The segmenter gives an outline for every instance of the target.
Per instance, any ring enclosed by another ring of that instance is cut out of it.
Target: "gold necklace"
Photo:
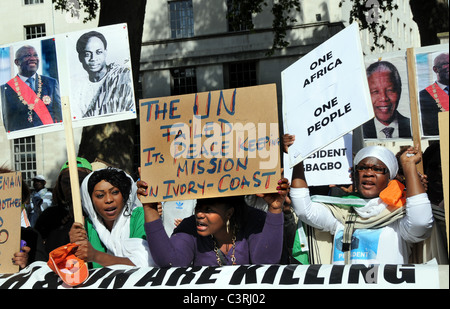
[[[235,243],[236,239],[236,237],[233,232],[232,243],[232,253],[231,257],[232,265],[236,265],[235,249],[236,245]],[[217,262],[219,266],[222,266],[222,262],[219,253],[219,249],[216,242],[214,238],[213,237],[214,249],[216,256]]]
[[[30,110],[33,110],[35,105],[36,104],[37,104],[40,98],[42,91],[42,83],[40,75],[37,75],[38,83],[38,92],[36,93],[36,97],[33,103],[29,103],[23,98],[19,84],[17,80],[17,75],[14,79],[14,82],[19,99],[24,105],[27,105]]]
[[[14,83],[18,97],[21,102],[28,107],[28,120],[30,123],[33,122],[32,112],[34,109],[35,104],[39,102],[42,91],[42,83],[40,75],[37,75],[38,83],[38,92],[36,93],[36,97],[33,103],[30,103],[25,100],[22,95],[21,90],[17,79],[17,75],[14,79]]]

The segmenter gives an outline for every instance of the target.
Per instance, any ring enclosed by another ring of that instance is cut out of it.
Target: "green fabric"
[[[370,199],[364,199],[354,195],[350,195],[339,197],[331,196],[317,195],[313,195],[315,196],[311,196],[311,201],[316,202],[329,204],[333,204],[340,207],[344,208],[353,207],[364,207]]]
[[[299,232],[297,229],[295,236],[292,252],[293,257],[303,265],[309,265],[309,258],[308,251],[303,251],[304,245],[300,238]],[[300,226],[301,223],[299,221],[299,228],[300,228],[304,229],[303,225]]]
[[[135,238],[146,239],[146,235],[144,227],[145,220],[144,215],[144,211],[142,207],[138,207],[133,210],[130,220],[130,233],[129,238]],[[94,227],[92,222],[90,218],[86,218],[85,222],[86,230],[88,235],[88,239],[94,249],[98,250],[98,251],[106,253],[107,249],[101,241],[97,232]],[[102,268],[103,266],[92,261],[92,268]]]

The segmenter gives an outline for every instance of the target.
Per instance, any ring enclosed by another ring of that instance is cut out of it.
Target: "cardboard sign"
[[[140,100],[141,158],[141,178],[149,184],[149,194],[145,202],[194,199],[212,197],[241,195],[259,193],[276,192],[277,183],[280,178],[279,139],[276,86],[272,84],[260,86],[150,99]]]
[[[19,266],[12,264],[11,260],[14,254],[20,250],[21,220],[21,205],[22,183],[22,176],[20,172],[16,172],[12,173],[8,173],[0,174],[0,273],[14,273],[19,271]]]
[[[296,142],[289,149],[290,166],[292,167],[330,143],[374,117],[372,105],[370,98],[358,28],[357,24],[352,24],[296,62],[282,73],[283,93],[283,115],[285,133],[296,135]]]

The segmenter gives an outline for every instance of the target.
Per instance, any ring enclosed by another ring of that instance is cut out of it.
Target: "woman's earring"
[[[230,220],[227,220],[226,228],[227,232],[227,234],[229,234],[230,226]]]

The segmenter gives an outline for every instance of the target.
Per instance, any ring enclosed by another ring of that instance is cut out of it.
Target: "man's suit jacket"
[[[425,88],[419,94],[421,117],[422,126],[423,134],[427,136],[439,135],[439,123],[438,116],[440,109],[437,104],[435,100]]]
[[[402,115],[397,111],[396,111],[399,130],[399,137],[402,138],[412,138],[410,119]],[[363,126],[363,130],[364,138],[377,138],[377,134],[375,125],[375,121],[376,120],[372,119],[370,121],[366,122]]]
[[[7,132],[40,126],[43,124],[39,117],[33,109],[32,113],[32,122],[29,122],[28,117],[29,108],[20,101],[17,93],[7,84],[1,85],[1,96],[3,120],[6,131]],[[52,118],[54,123],[62,122],[61,101],[58,81],[56,79],[49,77],[40,75],[42,83],[41,99],[45,96],[50,97],[51,102],[46,106]],[[35,89],[37,89],[37,79]]]

